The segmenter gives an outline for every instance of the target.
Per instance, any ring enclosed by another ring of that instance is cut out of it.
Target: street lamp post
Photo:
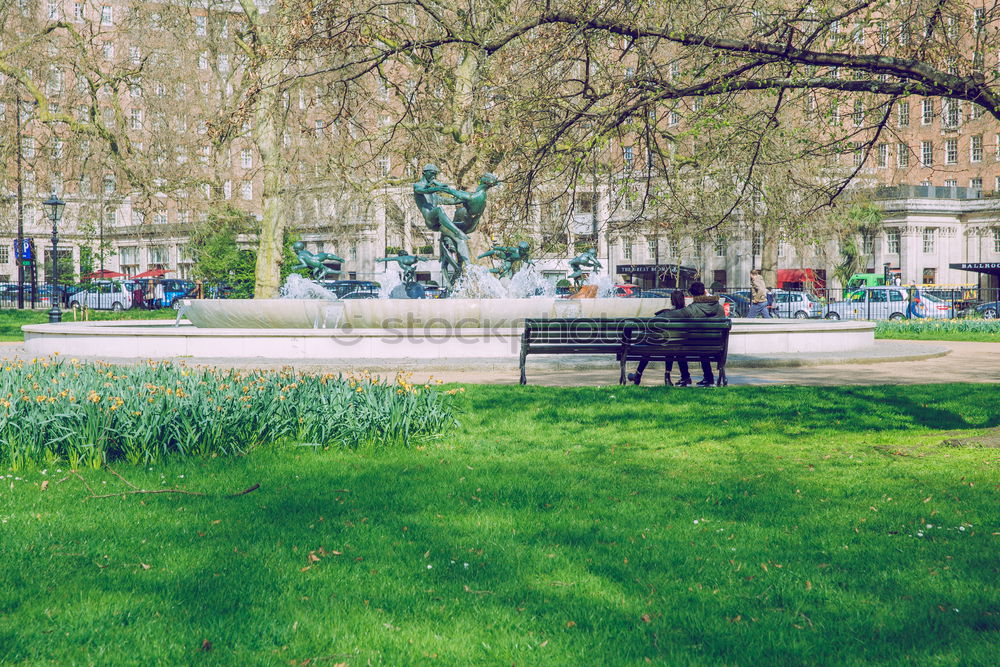
[[[66,203],[59,199],[53,190],[49,199],[45,200],[42,205],[52,223],[51,239],[52,243],[52,292],[51,296],[52,302],[52,308],[48,311],[49,323],[61,323],[62,315],[60,307],[60,300],[58,285],[58,254],[57,250],[58,238],[58,224],[62,216]]]

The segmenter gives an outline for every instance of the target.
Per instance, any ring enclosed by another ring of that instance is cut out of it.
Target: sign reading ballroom
[[[953,263],[949,264],[949,268],[968,271],[991,272],[1000,272],[1000,262],[978,262],[974,263]]]

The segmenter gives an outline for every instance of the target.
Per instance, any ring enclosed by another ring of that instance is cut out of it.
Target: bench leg
[[[519,383],[521,385],[526,385],[526,381],[525,358],[522,354],[520,361],[519,368],[520,372]]]
[[[619,360],[620,364],[620,370],[619,385],[626,385],[627,354],[620,354]]]
[[[728,381],[725,370],[725,366],[718,366],[718,373],[717,386],[728,386]]]

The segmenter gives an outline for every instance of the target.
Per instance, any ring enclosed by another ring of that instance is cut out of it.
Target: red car
[[[618,284],[614,286],[614,296],[621,298],[635,298],[639,296],[641,289],[639,286],[631,284]]]

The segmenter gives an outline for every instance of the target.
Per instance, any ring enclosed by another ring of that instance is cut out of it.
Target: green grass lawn
[[[0,342],[19,342],[25,340],[20,326],[31,324],[42,324],[48,322],[48,310],[36,310],[0,309]],[[88,316],[90,320],[163,319],[176,319],[176,312],[172,309],[149,310],[129,310],[121,312],[90,310]],[[74,311],[66,308],[63,312],[63,322],[75,322]],[[76,317],[81,318],[78,311]]]
[[[1000,342],[1000,320],[988,320],[968,318],[945,320],[921,319],[877,322],[875,336],[880,339],[953,341],[982,342]]]
[[[1000,647],[999,449],[943,446],[942,441],[1000,426],[996,384],[834,388],[746,387],[697,391],[654,387],[560,388],[472,386],[459,399],[461,425],[423,448],[354,452],[293,447],[260,449],[243,458],[179,459],[151,467],[114,466],[116,472],[143,489],[178,488],[207,495],[143,494],[96,498],[63,465],[7,475],[0,484],[0,663],[85,664],[607,665],[612,664],[994,664]],[[107,470],[79,472],[96,495],[132,490]],[[259,483],[256,492],[227,497]]]

